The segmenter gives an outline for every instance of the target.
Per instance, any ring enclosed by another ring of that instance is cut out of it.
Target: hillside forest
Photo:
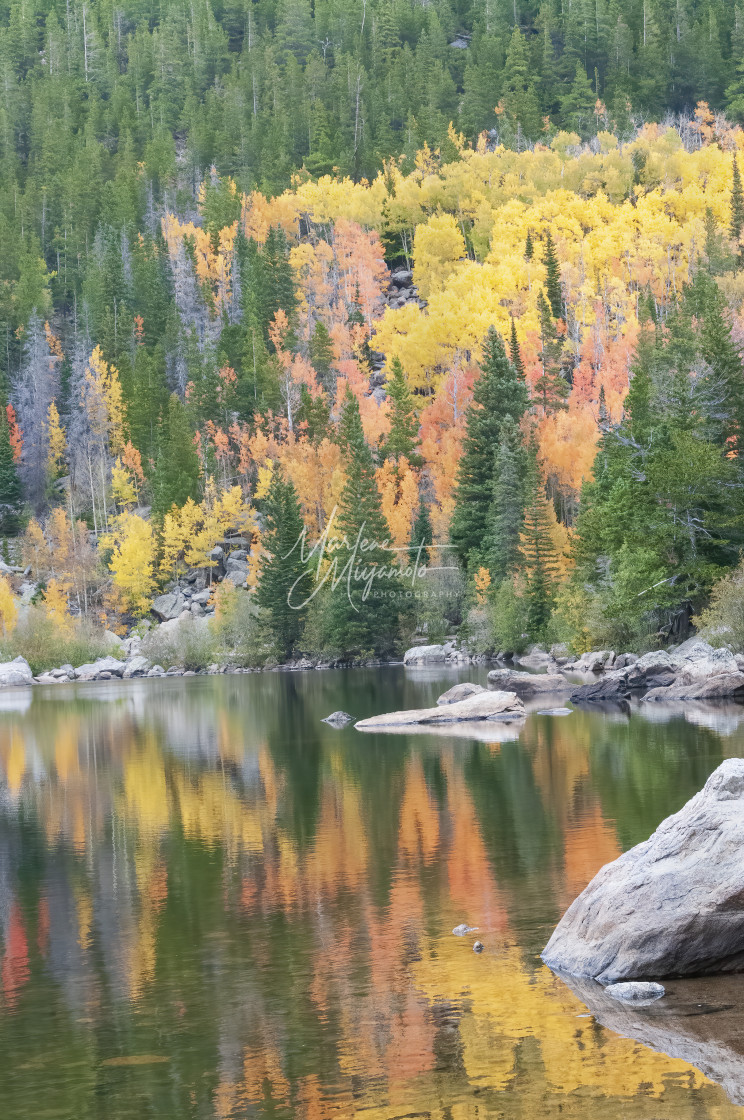
[[[258,665],[307,656],[345,662],[397,654],[408,643],[459,633],[473,652],[522,649],[536,641],[588,648],[643,649],[683,637],[693,619],[717,641],[744,645],[744,521],[744,188],[744,7],[714,0],[593,0],[410,4],[404,0],[226,3],[91,5],[34,1],[1,5],[0,54],[4,93],[0,114],[0,537],[0,646],[41,668],[95,648],[103,631],[145,626],[154,597],[188,579],[209,589],[210,630],[174,656],[204,667],[220,642],[231,662]]]

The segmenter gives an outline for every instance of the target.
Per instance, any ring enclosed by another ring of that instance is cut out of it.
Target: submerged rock
[[[541,957],[547,965],[563,973],[608,982],[654,976],[662,978],[739,971],[744,968],[744,759],[728,759],[713,773],[702,790],[677,813],[666,819],[649,839],[603,867],[563,916]]]
[[[484,951],[484,944],[480,941],[476,941],[473,946],[473,952],[480,953]]]
[[[466,699],[471,696],[486,692],[487,690],[481,685],[469,682],[460,682],[441,694],[437,700],[437,705],[448,705]]]
[[[735,1105],[744,1105],[744,1050],[741,1037],[741,1024],[744,1011],[744,976],[679,981],[667,990],[663,1003],[633,1003],[613,999],[607,989],[593,981],[568,978],[564,981],[577,998],[583,1002],[597,1023],[623,1037],[631,1039],[652,1050],[692,1065],[713,1082],[719,1083]]]
[[[455,936],[461,937],[470,932],[477,932],[479,927],[471,927],[464,923],[455,927],[452,931]]]
[[[490,689],[514,691],[521,699],[529,699],[542,694],[570,691],[573,687],[561,674],[533,674],[504,668],[492,670],[488,673],[488,685]]]
[[[355,727],[360,730],[372,730],[410,725],[435,725],[453,722],[507,719],[520,719],[525,715],[524,705],[514,692],[487,692],[473,695],[462,701],[426,709],[411,710],[378,715],[358,722]]]
[[[616,1000],[638,1005],[652,1003],[665,995],[665,988],[660,984],[653,982],[634,982],[621,982],[608,985],[605,989],[606,993]]]
[[[5,687],[29,685],[33,683],[33,675],[30,667],[27,661],[23,658],[19,656],[12,661],[4,663],[0,663],[0,687]]]
[[[339,728],[347,725],[353,721],[353,717],[347,713],[339,710],[334,712],[321,721],[327,724]]]

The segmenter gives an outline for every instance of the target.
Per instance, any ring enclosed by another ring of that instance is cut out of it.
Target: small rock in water
[[[481,953],[484,949],[484,944],[480,941],[476,941],[473,946],[473,951],[477,953]]]
[[[465,935],[470,932],[474,932],[478,930],[478,927],[471,927],[464,923],[455,927],[451,932],[456,936],[461,937]]]
[[[636,1004],[644,1004],[653,1002],[665,995],[665,989],[661,984],[652,982],[622,982],[608,985],[605,989],[606,993],[614,999],[625,1002]]]
[[[343,711],[336,711],[321,721],[335,727],[342,727],[352,722],[354,717]]]
[[[565,716],[573,713],[573,709],[565,707],[558,707],[556,708],[546,709],[538,711],[536,714],[544,716],[546,715],[553,716]]]

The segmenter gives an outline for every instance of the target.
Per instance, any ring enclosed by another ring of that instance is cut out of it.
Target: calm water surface
[[[371,735],[323,726],[320,718],[341,707],[357,717],[430,703],[456,679],[484,679],[485,672],[391,670],[260,675],[83,685],[0,693],[0,1119],[5,1120],[173,1120],[239,1117],[494,1118],[540,1117],[726,1120],[744,1117],[744,1076],[717,1085],[684,1059],[700,1052],[665,1040],[666,1054],[607,1028],[537,957],[556,921],[599,866],[642,839],[698,790],[723,757],[744,754],[744,708],[531,715],[518,733],[496,725],[483,742],[450,734]],[[450,932],[461,921],[478,927],[485,953]],[[714,1012],[705,1018],[708,1045],[720,1048]]]

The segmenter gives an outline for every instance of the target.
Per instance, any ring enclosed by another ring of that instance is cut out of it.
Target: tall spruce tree
[[[9,535],[15,535],[20,527],[20,514],[22,506],[22,489],[10,440],[10,430],[4,405],[0,402],[0,532]]]
[[[330,579],[335,583],[329,602],[329,633],[333,645],[348,659],[367,653],[388,654],[394,649],[398,634],[398,608],[395,594],[400,588],[397,580],[384,574],[397,565],[397,554],[385,545],[389,537],[389,529],[382,512],[371,450],[365,440],[357,398],[347,386],[339,423],[339,442],[344,452],[346,464],[346,482],[340,499],[338,515],[330,533],[343,543],[329,555],[332,568]]]
[[[493,494],[495,451],[501,441],[502,426],[507,415],[517,424],[527,408],[528,396],[525,382],[507,357],[501,335],[491,326],[485,341],[480,376],[475,382],[472,401],[466,413],[466,432],[458,471],[454,510],[450,532],[450,539],[462,564],[466,567],[481,553]]]
[[[535,454],[531,452],[526,484],[526,501],[521,542],[521,553],[526,576],[526,595],[528,603],[528,624],[531,637],[536,640],[543,636],[554,606],[557,577],[557,554],[551,535],[551,519],[542,476]]]
[[[153,480],[153,514],[162,517],[174,504],[180,507],[190,498],[198,499],[200,465],[194,442],[194,437],[185,408],[174,393],[170,398],[160,426],[158,452]]]
[[[421,464],[421,458],[416,452],[418,441],[419,424],[413,397],[407,382],[401,361],[396,356],[391,363],[391,373],[386,382],[386,390],[391,403],[391,428],[383,447],[383,456],[397,460],[404,456],[411,464],[417,466]]]
[[[500,444],[496,452],[492,502],[489,512],[484,557],[494,585],[514,575],[519,568],[521,559],[520,541],[524,518],[527,457],[520,428],[508,414],[502,425]]]
[[[297,493],[291,481],[285,479],[280,471],[276,470],[273,475],[262,507],[266,523],[262,541],[266,554],[261,566],[257,592],[257,603],[265,613],[272,638],[280,658],[285,659],[295,653],[303,631],[306,614],[306,603],[312,591],[313,577],[307,563],[303,558],[301,543],[304,527]]]
[[[546,268],[546,289],[548,301],[554,318],[559,319],[563,317],[562,293],[560,269],[551,232],[548,228],[546,235],[544,264]]]
[[[428,507],[422,500],[412,529],[409,550],[409,559],[412,564],[417,564],[421,567],[430,565],[430,547],[433,542],[433,531]]]
[[[541,290],[538,297],[538,311],[540,316],[541,360],[542,373],[534,385],[534,395],[540,401],[546,414],[551,414],[565,406],[569,391],[569,386],[562,375],[560,363],[562,344],[557,332],[549,304]]]
[[[524,380],[525,374],[525,369],[518,341],[514,316],[512,316],[511,321],[509,349],[511,362],[520,378]]]
[[[741,253],[741,236],[744,229],[744,191],[742,187],[742,180],[737,158],[735,154],[733,161],[733,171],[731,201],[730,234]]]

